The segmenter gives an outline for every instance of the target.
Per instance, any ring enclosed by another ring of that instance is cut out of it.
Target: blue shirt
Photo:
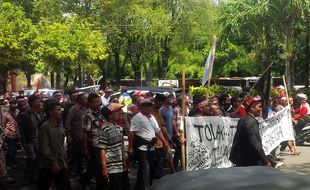
[[[161,113],[166,123],[166,125],[167,131],[170,137],[174,136],[173,135],[173,110],[172,106],[167,106],[169,107],[162,107],[160,110]]]

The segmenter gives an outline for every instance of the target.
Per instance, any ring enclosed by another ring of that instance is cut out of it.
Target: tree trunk
[[[56,89],[60,89],[61,85],[61,74],[62,73],[58,72],[56,74]]]
[[[10,73],[10,78],[11,86],[11,90],[12,92],[16,92],[17,90],[17,80],[16,82],[17,78],[17,74],[15,70],[12,70],[8,73]]]
[[[151,85],[151,79],[153,78],[154,68],[154,62],[153,57],[150,61],[149,69],[144,69],[146,70],[145,74],[146,72],[146,76],[145,79],[146,85]]]
[[[103,63],[101,64],[103,64],[102,71],[102,75],[103,77],[101,81],[100,80],[101,88],[104,89],[107,87],[107,80],[108,78],[107,73],[107,69],[110,58],[110,55],[109,58]]]
[[[64,86],[64,90],[65,92],[68,88],[69,79],[69,75],[67,75],[65,77]]]
[[[27,82],[27,88],[30,89],[31,89],[31,73],[27,72],[25,72],[25,74]]]
[[[117,45],[116,49],[115,47],[113,51],[114,53],[114,57],[116,72],[116,85],[119,86],[120,84],[120,80],[122,76],[121,77],[120,64],[120,47]]]
[[[285,71],[287,86],[289,90],[293,89],[294,85],[294,65],[292,59],[292,35],[291,18],[288,16],[285,21],[284,23],[285,31],[285,50],[286,58],[285,62],[286,72]]]
[[[78,75],[77,73],[78,77],[77,85],[80,89],[82,86],[82,70],[80,62],[78,65]]]
[[[158,55],[157,58],[156,62],[157,60],[157,74],[158,78],[161,78],[162,69],[161,64],[160,55]]]
[[[141,69],[142,68],[137,68],[139,69],[134,69],[134,82],[135,86],[140,86],[142,81],[141,74],[142,76]]]
[[[55,88],[55,75],[53,71],[52,70],[50,78],[51,80],[51,88]]]
[[[73,87],[74,89],[77,85],[78,73],[78,72],[76,69],[74,76],[73,83]]]
[[[162,59],[162,69],[161,76],[160,78],[164,77],[166,74],[168,70],[167,68],[168,68],[169,59],[170,55],[170,40],[167,36],[166,39],[165,38],[163,46]]]
[[[310,44],[309,45],[310,41],[310,20],[309,22],[310,18],[309,19],[310,15],[310,12],[308,13],[306,13],[306,43],[305,53],[306,57],[305,64],[304,69],[305,67],[305,78],[304,76],[305,82],[304,80],[305,87],[309,87],[309,72],[310,56],[310,46],[309,48]]]
[[[0,93],[3,94],[7,91],[7,81],[3,79],[0,79]]]

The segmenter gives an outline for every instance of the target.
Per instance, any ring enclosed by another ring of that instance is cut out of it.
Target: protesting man
[[[107,177],[102,169],[102,164],[101,156],[104,152],[98,147],[99,143],[99,132],[103,127],[105,125],[106,121],[102,114],[100,110],[101,104],[101,97],[94,93],[90,93],[88,97],[88,106],[89,108],[84,116],[83,121],[83,150],[85,158],[89,154],[90,159],[88,163],[87,170],[85,174],[79,180],[82,185],[89,183],[92,177],[95,176],[96,182],[96,190],[102,190],[107,189]]]
[[[3,143],[4,143],[3,138],[3,132],[1,127],[0,129],[0,189],[6,189],[6,184],[9,183],[13,182],[13,180],[8,173],[6,165],[5,153],[2,149]],[[2,107],[4,104],[4,100],[1,95],[0,98],[0,124],[4,123],[3,122]]]
[[[233,110],[233,108],[231,102],[231,96],[228,94],[222,94],[219,98],[219,108],[221,113],[220,115],[225,117],[229,117]]]
[[[304,126],[302,122],[297,122],[303,117],[308,116],[306,115],[310,114],[310,107],[308,103],[307,102],[307,95],[303,93],[299,93],[295,96],[297,96],[298,104],[299,102],[299,107],[293,111],[294,114],[293,121],[296,125],[295,130],[296,128],[296,133],[297,135],[301,132],[300,131]]]
[[[17,126],[16,118],[19,111],[18,109],[17,111],[17,103],[14,99],[10,101],[9,109],[8,111],[4,111],[3,114],[2,122],[1,124],[3,128],[3,135],[4,133],[6,143],[8,148],[6,158],[7,166],[13,167],[12,166],[16,163],[15,160],[16,154],[17,142],[20,136],[19,129],[18,124]]]
[[[164,132],[164,136],[171,146],[172,148],[174,145],[174,144],[172,140],[173,137],[176,132],[174,129],[173,122],[174,122],[173,118],[174,116],[173,107],[172,107],[174,104],[174,98],[173,94],[166,93],[165,97],[165,99],[160,110],[161,113],[165,121],[165,125],[167,132],[167,137]],[[172,153],[169,148],[169,150],[166,152],[165,161],[164,159],[165,164],[169,167],[171,173],[175,173],[175,169],[173,163],[172,157],[173,157]],[[156,96],[159,96],[159,94],[156,94]],[[164,131],[161,129],[162,133]]]
[[[43,123],[39,130],[39,162],[38,185],[38,190],[48,190],[52,182],[53,181],[58,190],[70,190],[71,188],[67,168],[66,170],[65,157],[64,140],[65,134],[64,129],[61,124],[60,120],[62,116],[61,105],[57,100],[52,99],[48,100],[44,103],[44,112],[45,110],[47,120]]]
[[[263,151],[261,138],[259,132],[259,124],[255,117],[262,117],[262,106],[260,98],[251,97],[246,101],[247,107],[247,115],[243,117],[238,121],[236,133],[234,137],[232,148],[229,158],[231,162],[237,166],[253,166],[257,165],[270,167],[272,166],[268,158]]]
[[[148,99],[144,99],[140,101],[140,112],[135,115],[132,119],[130,128],[129,139],[129,144],[128,153],[132,155],[134,153],[136,158],[138,162],[137,180],[135,190],[149,190],[152,183],[152,177],[153,173],[149,170],[153,167],[151,167],[151,160],[150,156],[154,149],[153,147],[156,141],[156,135],[164,144],[164,148],[169,148],[169,144],[166,141],[160,129],[156,120],[152,114],[151,116],[152,106],[152,102]]]
[[[171,155],[169,158],[169,152],[171,152],[170,149],[166,150],[163,145],[163,143],[158,137],[157,140],[155,144],[155,149],[154,153],[152,157],[153,158],[154,178],[157,179],[161,178],[165,175],[164,166],[164,162],[170,164],[169,166],[172,173],[176,172],[175,171],[173,165],[167,162],[171,162]],[[174,144],[173,143],[167,131],[166,124],[166,122],[160,110],[160,109],[166,100],[167,98],[165,95],[161,94],[156,94],[151,114],[154,116],[167,142],[170,142],[170,144]]]
[[[122,110],[123,105],[118,103],[112,103],[107,107],[103,107],[103,111],[107,119],[107,123],[101,129],[99,133],[99,142],[98,147],[102,152],[100,157],[102,165],[102,171],[104,176],[109,180],[109,184],[110,190],[122,190],[122,184],[124,183],[123,172],[127,169],[126,160],[124,152],[123,137],[121,132],[121,128],[118,125],[119,119],[121,118]]]
[[[128,87],[126,86],[122,86],[121,89],[121,94],[118,100],[120,104],[123,104],[124,105],[123,110],[125,112],[127,112],[127,110],[128,112],[127,107],[132,104],[132,100],[130,94],[128,92]]]
[[[197,97],[193,103],[194,105],[194,107],[196,111],[194,116],[196,117],[200,117],[207,116],[210,114],[210,107],[208,101],[205,96],[199,96],[201,97]]]
[[[68,151],[69,163],[68,163],[71,174],[78,173],[79,175],[82,171],[83,148],[83,130],[82,126],[83,122],[83,117],[85,114],[87,110],[87,99],[88,95],[86,93],[82,93],[77,96],[78,103],[71,107],[67,116],[66,122],[66,126],[65,126],[69,133],[68,144],[69,146]]]
[[[17,117],[17,119],[18,125],[20,129],[20,133],[22,144],[25,150],[27,156],[27,160],[26,165],[25,174],[29,183],[34,183],[36,179],[35,178],[36,174],[38,144],[38,133],[39,125],[42,120],[44,116],[44,114],[42,111],[42,102],[40,97],[36,95],[31,95],[28,99],[28,103],[30,107],[29,109],[28,109]]]
[[[102,101],[102,107],[107,106],[110,102],[110,98],[113,91],[112,89],[107,87],[104,91],[104,93],[101,97]]]

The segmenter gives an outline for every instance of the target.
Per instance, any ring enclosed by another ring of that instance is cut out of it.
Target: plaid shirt
[[[66,119],[66,123],[65,126],[68,131],[69,129],[70,136],[75,140],[82,140],[83,138],[83,117],[85,114],[87,110],[88,109],[78,104],[76,104],[69,109],[69,112]]]

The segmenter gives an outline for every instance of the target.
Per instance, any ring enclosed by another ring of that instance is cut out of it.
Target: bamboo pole
[[[290,106],[289,102],[289,98],[288,93],[287,86],[286,82],[285,77],[286,76],[282,75],[282,78],[285,90],[287,102],[288,106]],[[297,151],[296,148],[295,138],[291,141],[293,141],[293,146],[295,150],[296,151]],[[292,123],[292,121],[291,120],[287,121]],[[293,128],[293,125],[292,126]]]
[[[184,117],[186,115],[185,112],[185,75],[186,71],[183,67],[182,72],[182,115],[183,129],[180,130],[181,134],[181,138],[183,142],[182,141],[181,147],[181,151],[182,157],[181,155],[182,163],[182,169],[184,172],[186,168],[185,165],[186,167],[185,161],[186,163],[185,156],[185,150],[184,137],[185,139],[184,130],[185,130]]]
[[[282,78],[285,90],[287,102],[287,105],[290,106],[289,102],[289,98],[288,93],[287,86],[285,78],[285,77],[283,74]]]

